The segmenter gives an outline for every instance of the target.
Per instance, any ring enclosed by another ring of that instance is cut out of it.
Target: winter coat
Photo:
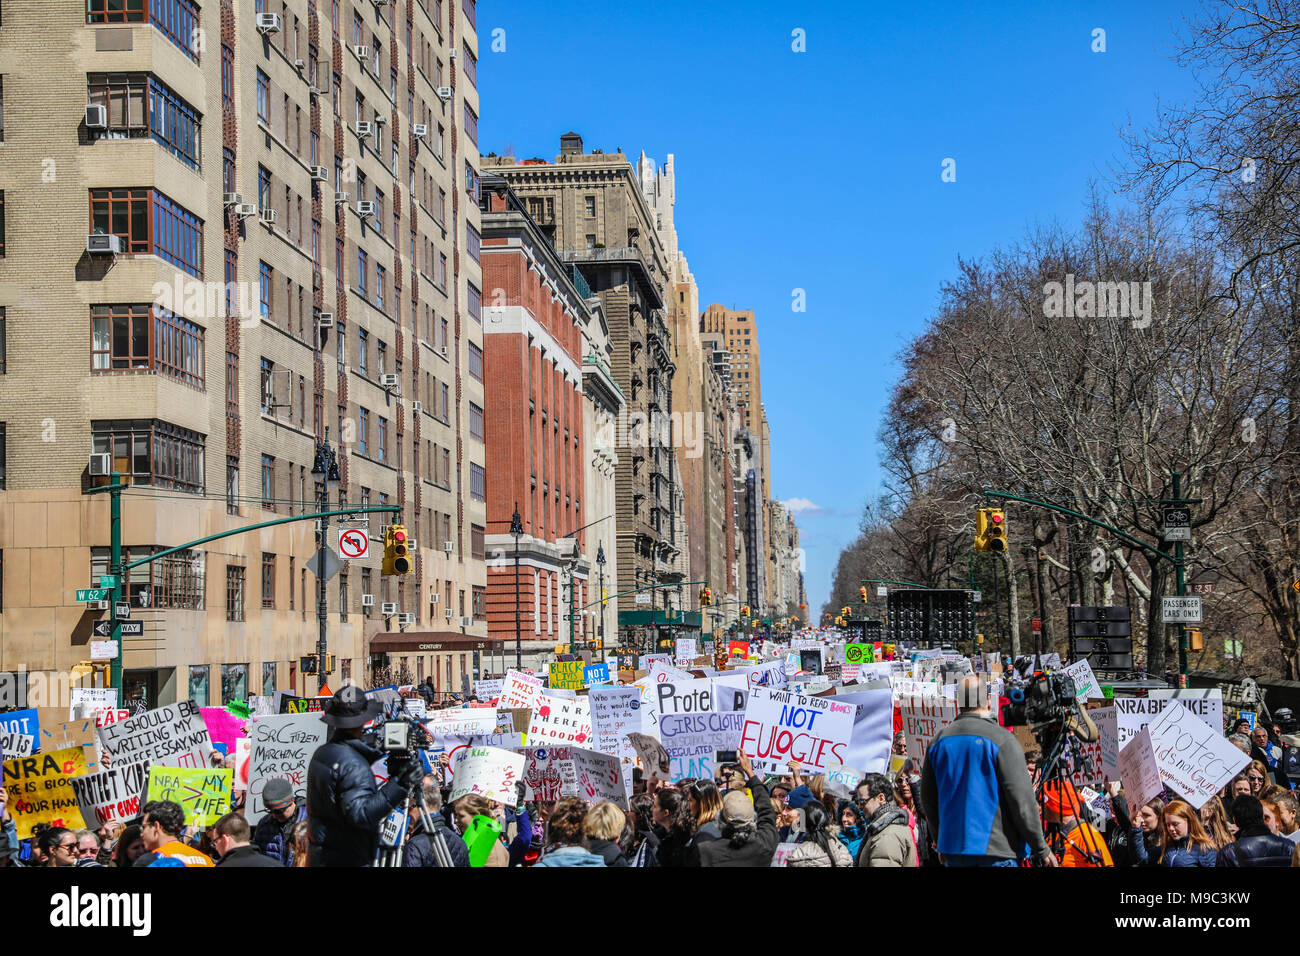
[[[1217,866],[1224,867],[1289,867],[1296,845],[1286,837],[1275,835],[1261,824],[1244,828],[1238,832],[1236,839],[1221,850],[1218,855]]]
[[[620,846],[612,841],[600,839],[589,839],[589,847],[590,852],[602,858],[606,867],[625,867],[630,866]]]
[[[928,749],[924,763],[921,788],[921,802],[940,854],[986,856],[998,859],[1016,859],[1027,843],[1035,860],[1042,863],[1051,853],[1044,837],[1037,804],[1026,766],[1023,749],[1015,737],[992,719],[966,711],[941,730]]]
[[[747,785],[751,793],[756,812],[755,832],[739,846],[734,846],[724,827],[722,837],[717,840],[706,842],[693,848],[701,867],[770,867],[778,841],[776,819],[767,788],[757,777],[751,777]]]
[[[605,861],[599,856],[589,852],[584,847],[571,845],[559,847],[549,851],[536,863],[534,867],[605,867]]]
[[[1193,847],[1186,838],[1168,842],[1161,858],[1158,847],[1149,847],[1144,844],[1139,836],[1135,848],[1140,858],[1144,852],[1153,863],[1142,863],[1138,865],[1158,865],[1164,867],[1186,868],[1193,867],[1212,867],[1216,865],[1218,851],[1213,847]],[[1143,849],[1137,849],[1140,844]]]
[[[412,825],[416,829],[404,848],[402,863],[402,867],[439,867],[428,833],[424,831],[422,823],[417,819]],[[454,867],[470,867],[468,849],[463,839],[445,824],[441,817],[430,814],[434,829],[443,837]]]
[[[818,843],[810,839],[797,845],[787,858],[787,867],[811,867],[828,868],[832,866],[832,861]],[[838,839],[831,837],[828,842],[833,858],[833,866],[839,868],[852,868],[853,858],[843,844]]]
[[[283,864],[277,860],[266,855],[250,844],[236,847],[226,854],[215,864],[217,868],[283,868]]]
[[[670,832],[660,836],[660,840],[656,855],[658,865],[662,867],[677,867],[693,865],[691,858],[693,848],[692,837]]]
[[[357,739],[335,739],[317,749],[308,767],[307,808],[310,846],[309,866],[371,866],[378,846],[380,823],[404,800],[405,792],[395,780],[387,781],[380,789],[371,770],[371,765],[383,755]]]
[[[696,846],[721,838],[721,826],[720,821],[715,818],[699,826],[694,835],[694,843]]]
[[[251,844],[262,853],[284,866],[290,866],[292,862],[292,845],[290,834],[297,822],[306,819],[306,810],[305,803],[298,803],[296,812],[287,823],[281,823],[268,811],[257,824],[252,836]]]
[[[917,849],[908,826],[909,816],[906,809],[887,803],[871,818],[866,827],[865,837],[856,860],[856,865],[860,867],[916,867],[918,863]]]
[[[655,867],[659,866],[657,855],[660,839],[652,830],[643,834],[642,842],[633,855],[629,865],[635,867]]]

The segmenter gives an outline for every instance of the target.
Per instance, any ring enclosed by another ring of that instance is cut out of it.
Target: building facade
[[[377,546],[327,581],[327,648],[340,662],[333,673],[304,677],[301,662],[317,650],[316,579],[306,567],[322,542],[337,550],[337,520],[325,532],[306,520],[230,537],[136,568],[126,585],[144,634],[123,639],[124,686],[151,705],[187,697],[214,704],[276,688],[313,694],[322,682],[365,681],[372,669],[434,680],[444,692],[464,690],[485,644],[486,449],[472,424],[483,405],[475,4],[470,0],[195,2],[53,4],[12,0],[4,8],[9,132],[5,165],[8,232],[0,283],[6,359],[0,381],[0,488],[0,669],[63,674],[88,657],[87,641],[104,612],[74,600],[108,565],[108,496],[90,495],[92,455],[102,455],[132,483],[123,500],[122,540],[131,559],[249,524],[311,513],[321,505],[396,506],[401,512],[348,523],[382,541],[381,526],[399,519],[417,540],[414,574],[382,577]],[[339,454],[337,490],[312,475],[317,448],[326,437]],[[65,69],[51,71],[29,52],[32,35],[65,52]]]

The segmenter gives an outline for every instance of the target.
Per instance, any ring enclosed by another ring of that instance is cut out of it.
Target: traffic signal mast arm
[[[576,610],[585,610],[596,606],[606,601],[628,594],[664,588],[674,588],[695,585],[703,585],[707,583],[703,581],[685,581],[681,582],[668,582],[659,584],[647,585],[605,596],[606,597],[581,606]]]
[[[1143,541],[1112,526],[1079,512],[1042,501],[1019,496],[990,489],[983,489],[982,494],[987,497],[1010,500],[1037,506],[1080,519],[1109,531],[1124,540],[1145,551],[1178,565],[1179,561],[1174,557]]]

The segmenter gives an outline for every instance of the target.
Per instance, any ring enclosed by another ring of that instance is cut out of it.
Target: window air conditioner
[[[453,552],[454,548],[454,542],[450,540],[446,540],[444,543],[444,551],[449,554]]]
[[[446,86],[436,88],[436,95],[445,102],[451,100],[453,93],[452,87]]]
[[[107,108],[101,104],[87,104],[85,108],[85,124],[88,129],[106,129],[108,124]]]
[[[320,329],[329,329],[335,326],[334,313],[321,312],[317,318],[317,327]]]
[[[435,592],[430,593],[430,603],[435,604],[440,603],[441,597],[440,593]]]
[[[460,626],[463,628],[469,628],[474,626],[474,618],[467,616],[460,618]]]
[[[362,594],[361,599],[361,603],[363,607],[373,606],[375,602],[373,594]]]
[[[107,453],[90,453],[89,458],[88,470],[90,476],[110,476],[112,471],[112,465],[111,454]]]
[[[422,138],[428,135],[428,125],[416,123],[417,124],[413,124],[413,136],[416,138]]]
[[[399,376],[394,373],[382,373],[380,376],[380,386],[386,389],[392,389],[399,387]]]
[[[261,209],[259,217],[261,222],[265,225],[273,227],[277,219],[277,212],[272,209]]]
[[[366,45],[357,45],[353,47],[356,55],[360,60],[364,61],[369,59],[371,54],[371,48]]]
[[[280,32],[281,28],[281,18],[279,14],[265,12],[257,14],[256,18],[257,30],[264,35]]]
[[[311,166],[310,171],[312,181],[329,181],[329,172],[327,167],[323,166]]]
[[[257,208],[255,204],[249,203],[239,203],[234,206],[235,214],[242,219],[250,218],[257,214]]]
[[[421,401],[417,400],[413,402],[413,411],[417,413],[423,411],[423,406]]]
[[[371,122],[363,121],[358,121],[355,125],[355,130],[358,136],[363,138],[372,136],[374,133],[374,127]]]
[[[359,200],[357,203],[357,211],[360,216],[364,218],[375,216],[377,211],[377,202],[372,200]]]
[[[223,205],[226,206],[238,205],[243,203],[243,199],[242,194],[236,193],[223,193]]]
[[[386,616],[390,616],[396,614],[398,610],[398,606],[396,602],[383,602],[381,606],[381,613]]]
[[[91,254],[120,254],[122,250],[121,238],[113,234],[92,234],[87,236],[86,243],[86,253]]]

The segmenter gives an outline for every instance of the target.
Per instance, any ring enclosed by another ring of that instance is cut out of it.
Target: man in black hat
[[[400,805],[409,791],[419,781],[423,771],[420,761],[412,759],[400,779],[388,781],[379,789],[370,766],[384,754],[363,743],[364,726],[381,713],[381,702],[367,698],[361,688],[351,685],[341,688],[325,706],[321,720],[334,729],[328,741],[315,752],[308,769],[307,798],[310,866],[366,866],[372,864],[379,841],[379,826],[392,810]]]

